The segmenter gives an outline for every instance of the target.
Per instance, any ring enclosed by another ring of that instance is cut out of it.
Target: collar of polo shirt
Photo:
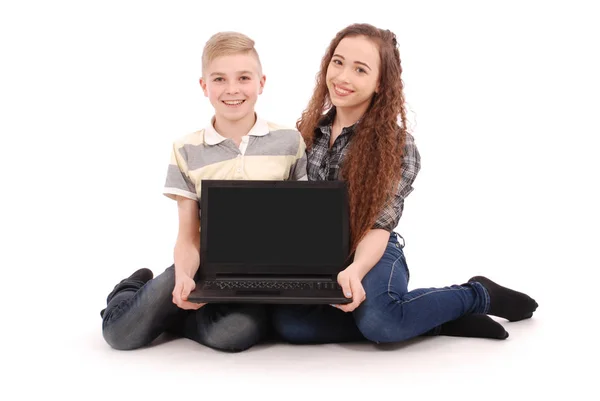
[[[205,143],[209,145],[216,145],[228,139],[221,135],[215,130],[214,125],[215,118],[213,117],[209,126],[205,128]],[[266,136],[269,132],[269,128],[267,122],[257,117],[254,125],[247,135],[250,136]]]

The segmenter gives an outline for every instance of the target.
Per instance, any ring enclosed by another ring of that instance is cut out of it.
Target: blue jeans
[[[208,304],[195,311],[182,310],[172,302],[172,293],[175,283],[175,273],[173,265],[158,276],[146,283],[127,279],[121,281],[108,296],[106,309],[104,313],[102,326],[104,339],[111,347],[121,350],[130,350],[148,345],[162,333],[166,332],[190,339],[214,349],[232,352],[238,352],[249,348],[260,341],[265,335],[269,326],[266,306],[254,304]]]
[[[480,283],[469,283],[441,288],[425,288],[408,291],[409,272],[403,250],[396,233],[392,233],[383,256],[364,278],[362,283],[366,293],[366,299],[353,313],[347,313],[327,305],[312,306],[306,305],[275,305],[272,310],[272,324],[277,334],[283,339],[292,343],[326,343],[359,341],[365,339],[378,343],[400,342],[421,335],[438,335],[441,324],[471,313],[488,313],[490,300],[486,289]]]

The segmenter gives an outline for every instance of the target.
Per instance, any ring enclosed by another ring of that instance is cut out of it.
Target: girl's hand
[[[345,312],[353,312],[367,297],[361,282],[362,278],[356,268],[351,264],[346,269],[339,273],[337,278],[339,284],[342,288],[344,295],[348,298],[352,298],[353,302],[349,304],[339,305],[331,305]]]

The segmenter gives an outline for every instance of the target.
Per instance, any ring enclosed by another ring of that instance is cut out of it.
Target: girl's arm
[[[355,270],[358,274],[361,281],[381,258],[385,251],[390,236],[389,232],[383,229],[371,229],[358,245],[355,254],[353,263],[349,267]]]
[[[344,270],[338,274],[338,282],[342,288],[345,296],[352,299],[352,303],[341,305],[333,305],[346,312],[350,312],[354,310],[365,300],[366,294],[361,282],[365,275],[371,270],[384,254],[390,234],[388,231],[381,229],[371,229],[361,241],[358,246],[354,256],[354,261]]]

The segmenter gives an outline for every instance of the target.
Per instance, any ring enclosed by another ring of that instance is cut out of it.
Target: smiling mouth
[[[334,84],[333,86],[335,94],[339,96],[347,96],[353,93],[355,91],[347,90],[343,89]]]
[[[246,101],[244,100],[235,100],[233,101],[222,101],[225,105],[231,107],[235,107],[240,105],[244,103]]]

